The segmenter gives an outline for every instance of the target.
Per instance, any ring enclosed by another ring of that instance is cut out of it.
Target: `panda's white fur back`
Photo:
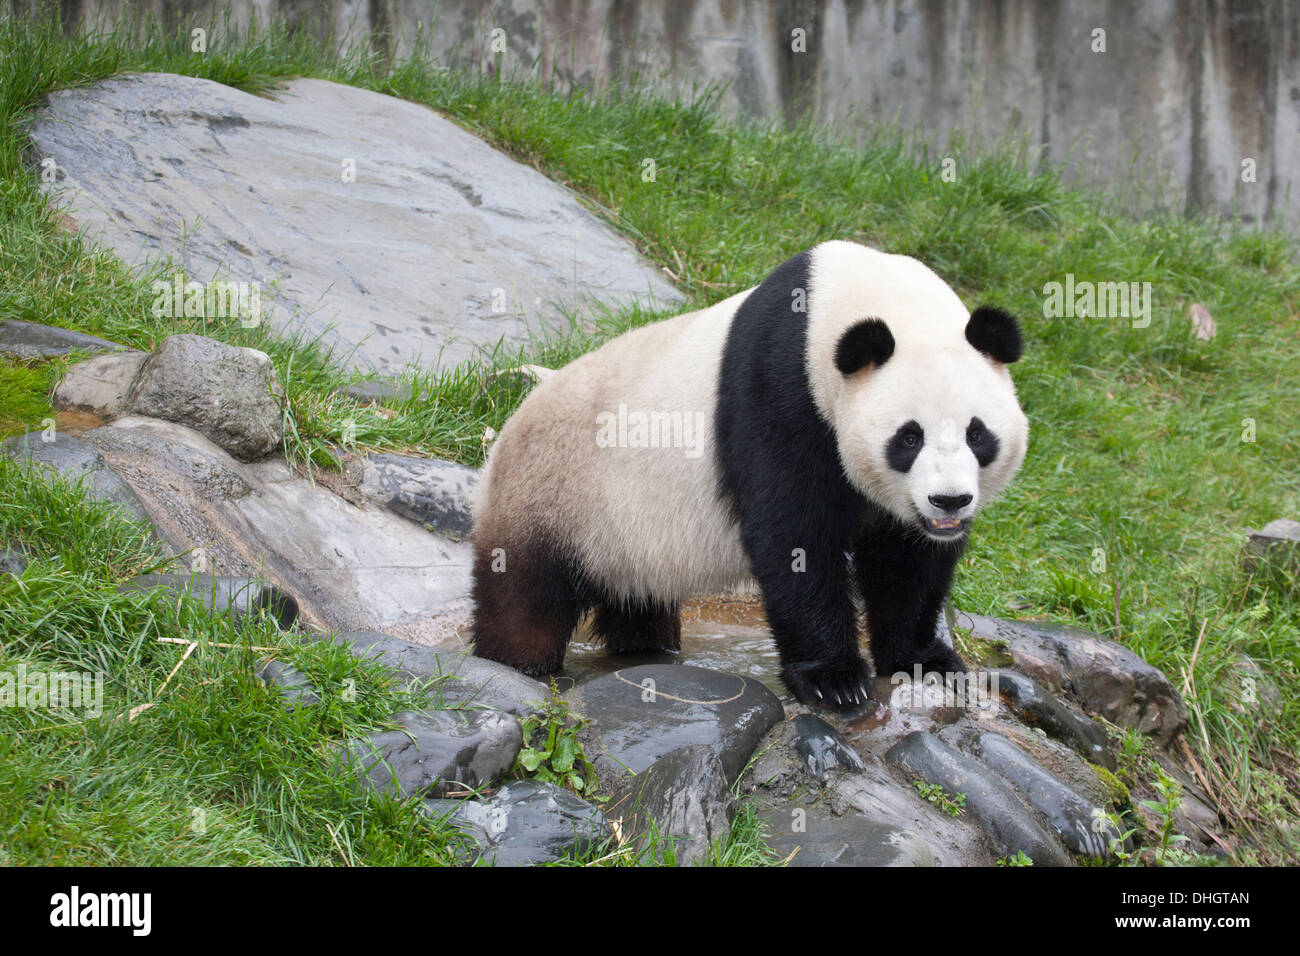
[[[736,526],[718,501],[718,474],[712,427],[719,371],[730,323],[749,289],[712,306],[625,333],[566,366],[533,391],[504,426],[490,454],[476,509],[476,520],[540,526],[565,541],[611,592],[625,598],[657,596],[679,599],[694,593],[717,593],[744,583],[750,574]],[[628,412],[687,416],[697,447],[598,447],[598,415],[619,415],[621,405]],[[693,433],[702,421],[702,435]]]

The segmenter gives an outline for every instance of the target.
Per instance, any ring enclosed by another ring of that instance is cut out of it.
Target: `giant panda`
[[[783,682],[800,701],[814,706],[846,708],[866,702],[870,670],[859,651],[854,590],[861,596],[876,673],[964,671],[962,659],[935,635],[935,624],[975,513],[1010,483],[1026,453],[1028,430],[1007,366],[1022,355],[1020,327],[1009,313],[986,306],[969,313],[955,293],[921,261],[843,241],[829,241],[792,257],[755,287],[709,307],[626,332],[566,366],[538,386],[504,425],[481,475],[474,506],[473,639],[476,654],[537,676],[560,669],[571,633],[585,612],[593,611],[592,628],[612,653],[680,649],[680,602],[694,594],[725,592],[756,580],[781,660]]]

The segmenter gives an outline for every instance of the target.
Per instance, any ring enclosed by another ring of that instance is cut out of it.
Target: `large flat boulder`
[[[470,358],[480,346],[522,343],[533,333],[567,328],[566,309],[584,314],[592,299],[611,306],[639,299],[674,304],[681,296],[629,243],[585,209],[573,194],[422,105],[318,79],[295,79],[270,98],[254,96],[212,81],[166,74],[116,76],[89,87],[52,93],[29,130],[37,159],[57,163],[56,182],[50,184],[80,226],[127,261],[139,265],[169,254],[190,280],[248,282],[276,328],[324,336],[350,368],[395,373],[410,363],[449,366]],[[250,315],[227,312],[209,320],[246,323]]]

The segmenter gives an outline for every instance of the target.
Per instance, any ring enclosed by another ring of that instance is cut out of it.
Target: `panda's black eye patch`
[[[886,460],[891,468],[901,473],[908,473],[924,445],[924,432],[921,426],[914,420],[906,423],[897,430],[886,445]]]
[[[984,424],[977,416],[970,420],[966,433],[966,440],[981,467],[985,467],[995,460],[999,450],[1000,444],[997,438]]]

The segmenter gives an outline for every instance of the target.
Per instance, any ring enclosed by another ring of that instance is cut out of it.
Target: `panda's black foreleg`
[[[781,658],[783,683],[800,701],[811,706],[847,708],[864,703],[869,696],[870,669],[859,651],[855,616],[843,548],[826,541],[818,542],[809,535],[775,533],[770,525],[745,535],[752,568],[762,590],[768,621]]]
[[[937,619],[963,549],[963,542],[936,542],[925,538],[918,532],[904,531],[886,520],[871,523],[860,535],[854,555],[858,585],[865,605],[871,652],[877,677],[889,677],[901,671],[910,674],[918,663],[924,673],[957,673],[966,671],[966,666],[958,654],[935,636]]]

